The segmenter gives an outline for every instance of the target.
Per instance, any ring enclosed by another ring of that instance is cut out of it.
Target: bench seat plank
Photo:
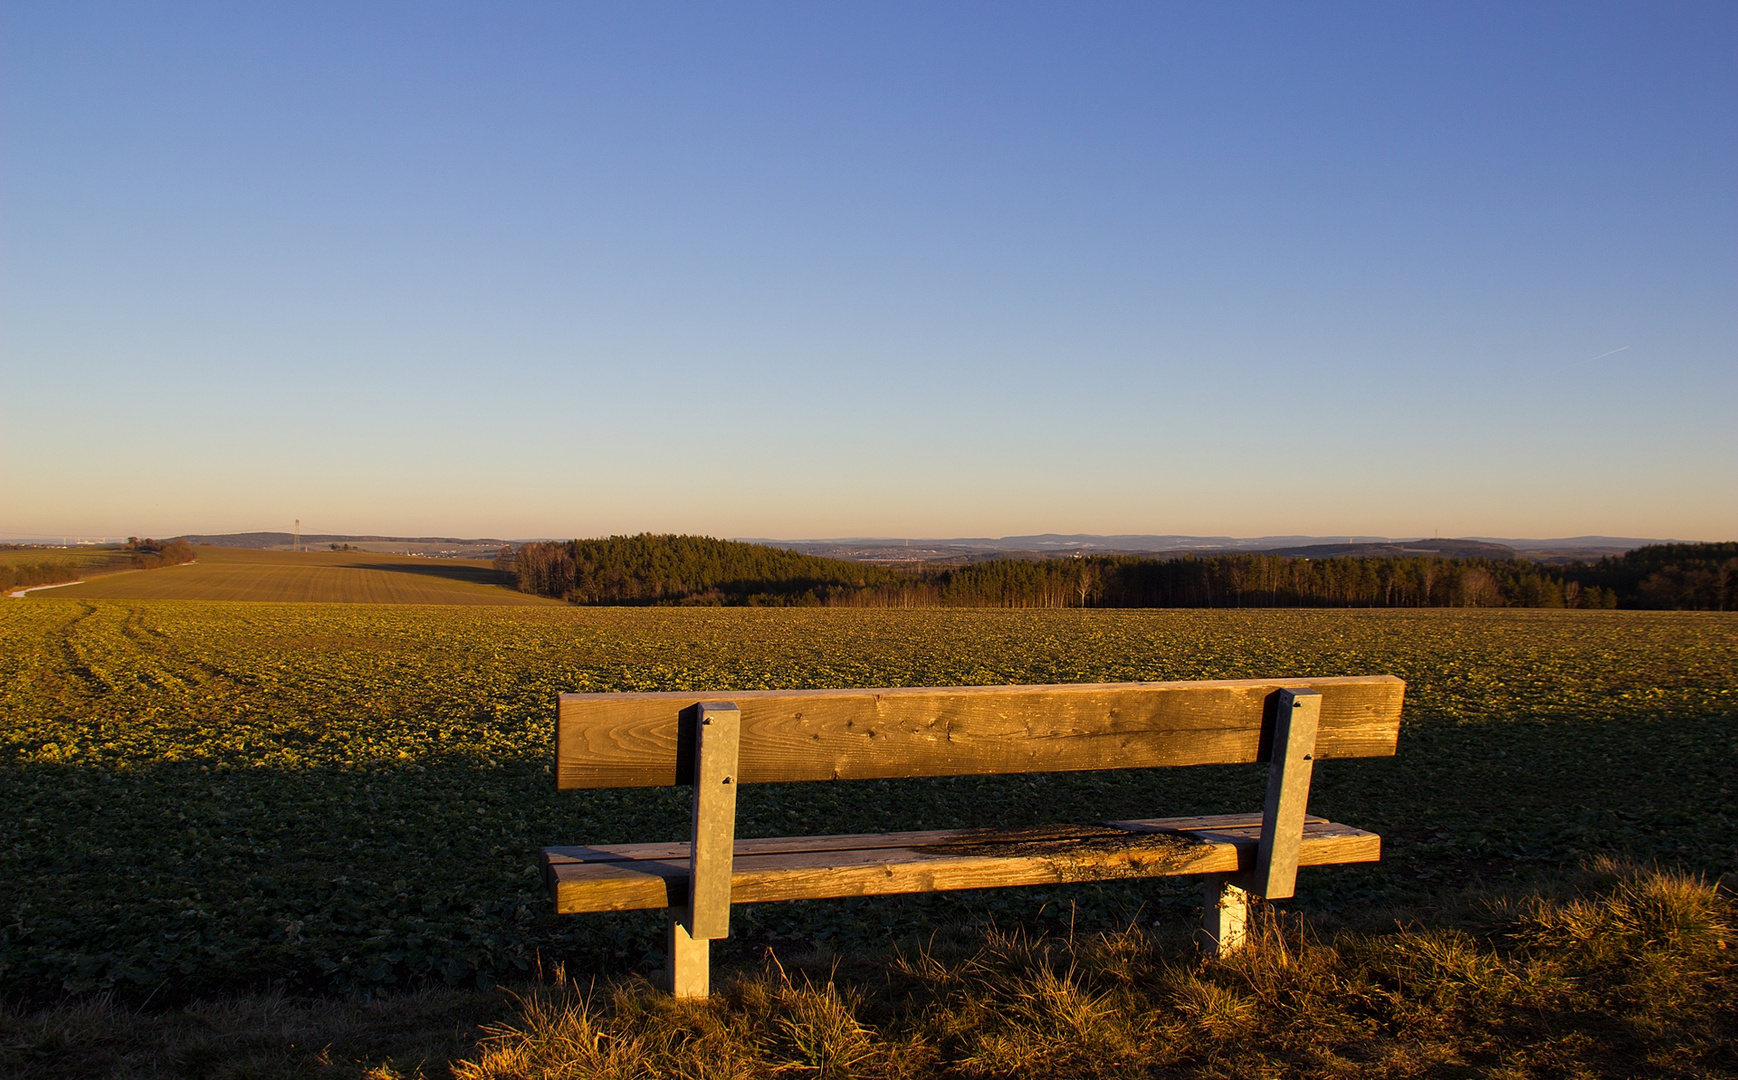
[[[735,856],[889,848],[923,847],[946,844],[974,844],[996,840],[1047,834],[1073,826],[1029,830],[991,829],[928,830],[863,834],[830,834],[791,837],[736,839],[734,846]],[[683,841],[586,846],[553,846],[542,849],[546,865],[615,861],[687,859],[689,852],[689,842]],[[1235,835],[1242,839],[1244,830],[1253,830],[1258,839],[1263,814],[1251,813],[1105,822],[1106,826],[1129,831],[1190,832],[1236,830]],[[1327,824],[1327,819],[1311,815],[1306,818],[1306,823]]]
[[[737,840],[730,891],[733,904],[1213,873],[1233,873],[1253,869],[1261,828],[1260,813],[1113,822],[1098,826],[1062,826],[999,830],[976,829]],[[559,914],[674,907],[686,902],[689,876],[688,845],[683,842],[546,848],[545,873]],[[1380,836],[1311,816],[1306,820],[1299,865],[1324,865],[1378,861]]]

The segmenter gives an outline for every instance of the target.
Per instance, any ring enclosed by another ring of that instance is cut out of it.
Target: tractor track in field
[[[82,612],[71,619],[63,626],[59,641],[67,660],[67,667],[82,685],[89,696],[102,696],[114,690],[113,685],[90,664],[89,657],[75,643],[76,638],[89,620],[97,614],[98,609],[96,605],[84,603]]]

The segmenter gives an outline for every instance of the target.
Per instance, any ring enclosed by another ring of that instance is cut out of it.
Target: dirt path
[[[28,587],[7,593],[8,598],[26,598],[28,593],[41,590],[58,588],[84,584],[88,579],[69,581]],[[92,575],[95,577],[108,578],[125,574],[138,573],[147,568],[132,567],[103,574]],[[191,560],[187,563],[173,565],[181,566],[197,564],[197,560]],[[156,567],[148,569],[163,569],[167,567]]]
[[[64,587],[83,583],[83,579],[76,581],[72,581],[28,587],[11,592],[7,594],[9,598],[25,598],[28,593],[35,591]]]

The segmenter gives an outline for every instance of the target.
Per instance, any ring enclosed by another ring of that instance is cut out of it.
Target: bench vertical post
[[[1285,689],[1278,693],[1269,780],[1256,861],[1249,873],[1210,875],[1206,880],[1202,930],[1209,955],[1223,956],[1243,948],[1248,942],[1248,901],[1251,894],[1272,900],[1294,896],[1298,860],[1302,842],[1322,700],[1318,691]]]
[[[671,995],[678,998],[704,998],[709,996],[709,939],[692,937],[684,923],[684,916],[673,912],[668,919],[667,945],[668,967],[666,974]]]
[[[709,941],[728,937],[733,864],[734,828],[741,715],[736,705],[726,702],[708,702],[696,706],[694,796],[687,910],[672,912],[668,942],[672,994],[677,997],[709,997]]]
[[[1234,883],[1240,875],[1214,874],[1206,876],[1202,930],[1208,955],[1221,956],[1241,950],[1247,942],[1248,892]]]
[[[1293,897],[1323,696],[1315,690],[1283,690],[1279,692],[1270,774],[1260,840],[1249,890],[1269,900]]]

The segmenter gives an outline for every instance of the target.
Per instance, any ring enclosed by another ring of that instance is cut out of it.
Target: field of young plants
[[[555,793],[549,773],[555,694],[561,691],[1008,683],[1394,673],[1410,683],[1398,759],[1325,763],[1318,771],[1311,810],[1384,833],[1388,856],[1381,866],[1305,871],[1295,906],[1328,918],[1396,907],[1419,913],[1466,884],[1522,876],[1608,853],[1714,875],[1738,872],[1738,616],[1709,613],[1566,611],[915,611],[442,607],[41,599],[0,603],[0,996],[34,1002],[110,987],[121,1000],[166,999],[275,984],[295,990],[391,990],[422,984],[485,985],[564,960],[570,974],[649,969],[660,946],[658,915],[553,918],[535,864],[542,844],[679,838],[687,827],[686,790]],[[744,789],[738,835],[1071,821],[1255,808],[1261,801],[1263,770],[1236,768]],[[1115,885],[770,906],[741,911],[727,956],[752,957],[767,942],[885,942],[946,924],[1099,928],[1194,917],[1198,889],[1189,883]]]

